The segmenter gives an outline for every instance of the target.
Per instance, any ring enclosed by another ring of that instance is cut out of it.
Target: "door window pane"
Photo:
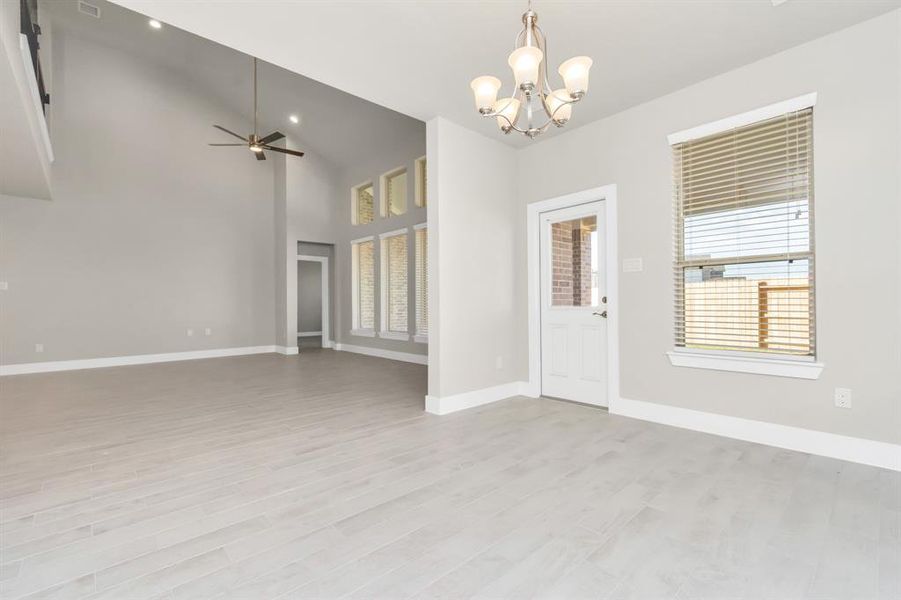
[[[552,278],[551,301],[552,306],[597,306],[599,302],[598,271],[598,240],[596,215],[551,224],[551,264]]]

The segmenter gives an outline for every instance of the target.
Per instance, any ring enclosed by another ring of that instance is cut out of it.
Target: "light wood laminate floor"
[[[199,598],[714,598],[901,598],[901,475],[888,471],[616,417],[601,410],[550,400],[513,399],[442,417],[423,413],[426,367],[331,351],[306,351],[300,356],[264,355],[2,378],[2,395],[2,540],[0,591],[4,598],[194,599]]]

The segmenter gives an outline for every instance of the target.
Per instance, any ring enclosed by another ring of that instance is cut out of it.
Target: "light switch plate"
[[[622,272],[639,272],[643,271],[643,258],[628,258],[622,260]]]
[[[8,282],[4,281],[0,281],[0,291],[4,291],[8,290]]]

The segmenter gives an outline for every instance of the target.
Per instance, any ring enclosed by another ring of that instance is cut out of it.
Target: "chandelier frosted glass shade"
[[[533,46],[519,47],[511,53],[508,59],[508,63],[513,71],[516,87],[529,86],[534,86],[538,80],[540,67],[543,57],[543,52],[539,49]]]
[[[533,138],[547,130],[552,124],[561,127],[571,119],[573,110],[572,105],[582,99],[588,91],[589,75],[593,60],[586,56],[579,56],[568,59],[560,65],[558,72],[563,80],[563,87],[553,88],[548,81],[547,70],[547,50],[545,36],[537,24],[537,14],[530,9],[522,17],[524,27],[517,37],[514,50],[508,58],[508,63],[513,72],[514,90],[506,97],[497,100],[502,84],[498,78],[491,76],[481,76],[474,79],[471,83],[477,110],[483,117],[495,117],[500,128],[504,133],[517,132]]]
[[[589,81],[589,70],[593,63],[592,59],[586,56],[579,56],[567,60],[559,67],[558,72],[563,79],[567,90],[571,95],[587,93]]]
[[[498,78],[490,76],[483,76],[475,79],[470,83],[475,97],[476,107],[480,112],[489,111],[494,107],[498,92],[502,84]]]

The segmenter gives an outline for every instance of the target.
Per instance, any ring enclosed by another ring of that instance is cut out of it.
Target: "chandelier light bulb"
[[[560,124],[567,122],[572,117],[572,107],[570,95],[567,89],[561,88],[548,95],[546,100],[548,111],[551,115],[553,120]]]
[[[589,70],[593,63],[592,59],[586,56],[579,56],[568,59],[560,65],[558,71],[562,78],[569,94],[573,98],[580,97],[588,92],[589,78]]]
[[[515,98],[503,98],[496,101],[493,107],[495,115],[497,113],[497,123],[500,129],[506,133],[510,130],[516,119],[520,106],[520,101]]]
[[[539,48],[532,46],[524,46],[513,51],[508,58],[508,63],[513,71],[517,87],[523,89],[531,89],[538,81],[540,64],[543,58],[543,53]]]
[[[471,84],[471,88],[474,94],[476,107],[482,113],[490,112],[495,104],[498,92],[501,86],[501,82],[498,78],[491,76],[481,76],[472,80]]]

